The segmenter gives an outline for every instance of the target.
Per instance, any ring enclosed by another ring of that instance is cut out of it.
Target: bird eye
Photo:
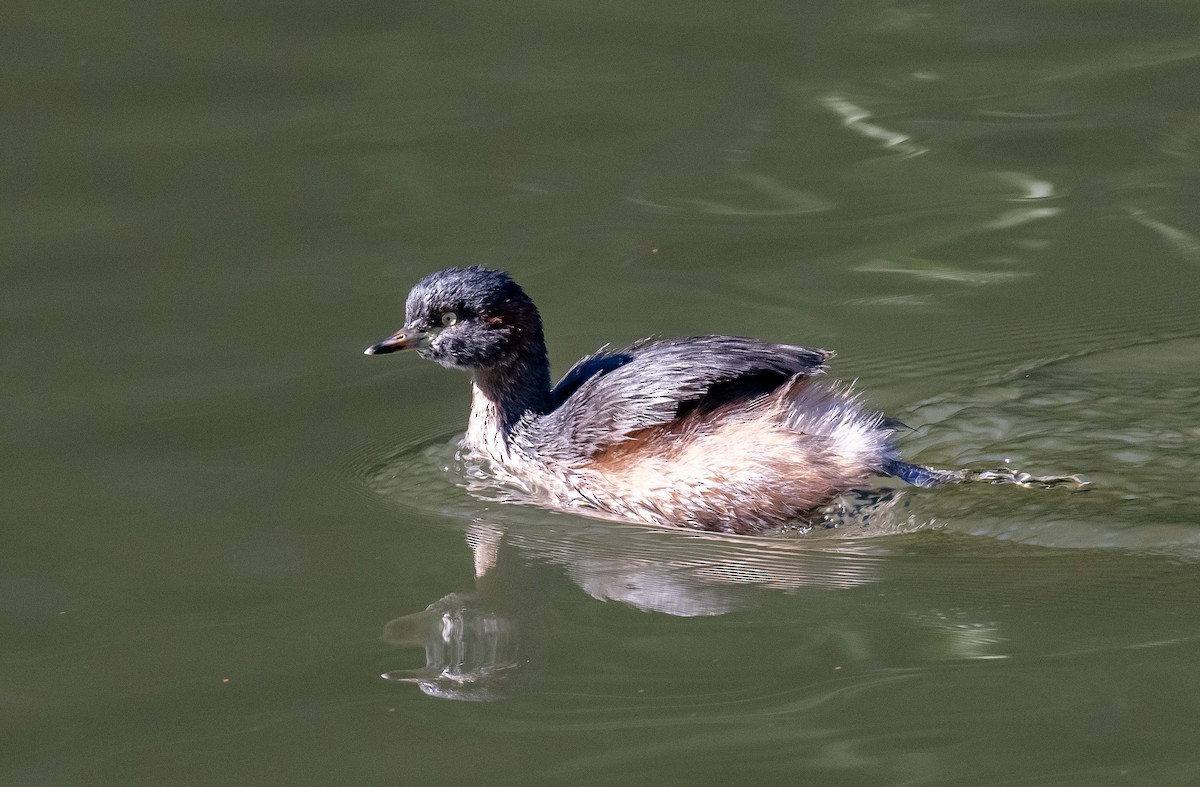
[[[441,315],[441,322],[444,327],[449,327],[454,325],[457,321],[457,315],[453,312],[447,312]]]

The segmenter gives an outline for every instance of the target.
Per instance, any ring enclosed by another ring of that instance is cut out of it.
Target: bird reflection
[[[425,610],[395,618],[385,625],[381,640],[397,647],[424,647],[426,665],[417,669],[388,671],[381,676],[386,680],[416,684],[424,694],[440,698],[468,701],[490,701],[510,695],[538,674],[549,641],[545,624],[549,615],[531,588],[530,575],[507,552],[500,528],[477,524],[468,530],[467,539],[474,553],[476,586],[473,592],[451,593],[430,604]]]
[[[446,594],[422,611],[394,618],[384,626],[382,641],[399,648],[423,648],[425,663],[419,668],[390,670],[381,676],[387,680],[414,684],[428,696],[463,701],[494,701],[527,691],[543,672],[551,638],[551,612],[536,580],[541,567],[556,567],[590,597],[646,611],[683,617],[712,616],[753,608],[768,593],[857,588],[885,579],[897,543],[891,539],[870,537],[911,531],[921,525],[905,515],[905,494],[878,490],[844,499],[827,514],[828,530],[817,526],[808,535],[736,536],[585,520],[506,506],[492,512],[492,521],[472,523],[464,533],[474,564],[475,589]],[[907,621],[940,659],[1004,658],[1004,640],[995,621],[981,619],[971,610],[937,607]],[[814,632],[814,647],[826,647],[830,635],[849,656],[872,651],[855,628],[837,634]]]
[[[594,599],[620,602],[641,610],[685,617],[719,615],[753,607],[762,591],[854,587],[873,582],[882,552],[879,545],[852,538],[747,537],[676,530],[655,530],[640,526],[606,522],[581,527],[579,520],[556,517],[544,521],[506,524],[476,522],[467,529],[466,540],[471,549],[476,583],[473,591],[448,593],[422,611],[394,618],[385,625],[381,639],[392,646],[424,648],[425,666],[385,672],[383,679],[414,684],[429,696],[468,701],[491,701],[521,691],[540,671],[548,647],[550,614],[535,586],[529,563],[560,566],[577,586]],[[896,506],[902,496],[874,493],[867,503],[849,504],[829,515],[853,518],[861,529],[864,521]]]
[[[742,536],[671,529],[652,529],[641,525],[607,522],[581,527],[579,519],[558,517],[509,526],[506,537],[517,549],[538,562],[559,565],[579,588],[597,600],[620,602],[641,610],[685,617],[720,615],[756,606],[763,590],[790,591],[812,588],[852,588],[876,581],[878,562],[891,550],[877,539],[861,538],[915,530],[924,524],[902,515],[906,502],[903,491],[875,490],[847,495],[826,512],[824,521],[805,525],[806,535],[783,533],[765,536]]]

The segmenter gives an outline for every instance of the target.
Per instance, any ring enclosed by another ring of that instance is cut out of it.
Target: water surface
[[[1200,459],[1200,113],[1200,14],[1192,4],[1086,3],[544,4],[94,3],[61,2],[1,10],[0,222],[4,516],[0,556],[1,781],[13,784],[437,783],[792,782],[854,784],[1193,784],[1200,776],[1194,725],[1200,708],[1200,509],[1195,469]],[[453,456],[468,404],[465,378],[410,357],[364,358],[362,348],[398,327],[406,288],[437,267],[480,262],[508,268],[542,306],[556,370],[606,342],[719,331],[837,349],[833,372],[912,427],[905,454],[927,464],[1083,474],[1089,492],[979,486],[899,491],[857,519],[832,511],[833,528],[743,540],[596,521],[473,497]]]

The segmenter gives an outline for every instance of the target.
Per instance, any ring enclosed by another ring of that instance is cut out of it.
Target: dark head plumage
[[[416,347],[419,355],[447,367],[474,370],[490,369],[533,354],[545,354],[541,318],[532,301],[518,284],[506,273],[481,266],[448,268],[426,276],[413,287],[406,300],[406,320],[404,328],[392,337],[369,348],[367,354],[378,354]]]

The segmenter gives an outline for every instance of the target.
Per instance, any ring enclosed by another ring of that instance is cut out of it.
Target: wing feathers
[[[652,426],[666,424],[695,407],[715,406],[732,400],[771,392],[797,375],[807,376],[821,373],[832,352],[729,336],[701,336],[657,341],[646,339],[618,351],[601,351],[578,362],[553,389],[557,408],[537,420],[538,440],[543,449],[550,446],[563,461],[586,461],[595,453],[622,440],[631,433]]]

